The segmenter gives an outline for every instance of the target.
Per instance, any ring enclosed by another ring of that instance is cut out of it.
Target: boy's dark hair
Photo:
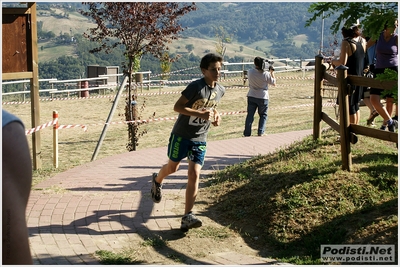
[[[202,58],[200,64],[200,68],[204,69],[208,69],[210,63],[217,62],[223,62],[223,58],[219,55],[212,53],[208,53]]]

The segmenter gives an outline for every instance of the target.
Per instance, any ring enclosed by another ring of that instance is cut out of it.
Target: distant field
[[[215,52],[216,48],[216,41],[211,39],[203,39],[190,37],[188,38],[182,38],[179,40],[174,42],[171,46],[171,51],[178,53],[188,53],[188,51],[185,47],[189,44],[191,44],[194,46],[194,50],[191,52],[195,55],[202,56],[207,51]],[[245,46],[239,43],[230,43],[232,44],[227,44],[226,55],[230,57],[239,56],[244,57],[245,61],[252,61],[255,56],[265,56],[265,53],[261,51],[258,51],[248,46]],[[244,51],[240,52],[240,46],[243,46],[243,50]]]
[[[71,45],[57,46],[53,47],[49,46],[49,42],[45,42],[47,43],[39,43],[39,50],[38,52],[39,62],[46,62],[51,61],[59,57],[64,55],[67,56],[73,56],[75,52],[74,47]],[[41,48],[43,45],[43,51]]]
[[[57,36],[61,33],[68,33],[73,35],[76,34],[81,34],[94,25],[93,23],[89,22],[89,20],[76,12],[69,12],[69,18],[56,18],[52,16],[38,16],[37,21],[43,21],[43,31],[50,31],[54,32]],[[57,14],[63,13],[63,11],[57,10],[56,11]]]
[[[298,35],[293,38],[293,41],[297,47],[301,47],[301,45],[307,42],[308,38],[305,34],[300,34],[302,35]]]

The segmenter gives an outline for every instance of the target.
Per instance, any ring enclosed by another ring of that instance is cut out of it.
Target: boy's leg
[[[164,178],[178,170],[180,162],[175,162],[171,160],[169,160],[167,164],[163,165],[158,174],[153,172],[152,181],[151,194],[153,202],[158,203],[161,201],[162,197],[162,182]]]
[[[206,152],[206,142],[195,142],[191,144],[190,150],[188,154],[188,178],[187,187],[185,193],[185,214],[182,218],[181,223],[181,231],[187,231],[192,228],[202,227],[202,221],[193,214],[192,211],[197,196],[199,184],[200,176],[201,169],[203,165]]]
[[[159,172],[158,173],[157,178],[155,179],[157,183],[162,183],[165,177],[166,177],[171,174],[176,172],[179,168],[180,162],[175,162],[169,159],[167,164],[163,165]]]
[[[198,190],[200,176],[200,172],[202,165],[192,162],[194,161],[189,160],[188,173],[188,180],[185,197],[185,215],[182,217],[180,229],[185,232],[192,228],[202,227],[202,221],[193,214],[192,211],[194,205]]]
[[[196,197],[197,197],[199,182],[201,169],[202,167],[201,165],[189,160],[188,169],[188,180],[185,197],[186,198],[185,205],[185,214],[188,214],[192,209],[194,205]]]

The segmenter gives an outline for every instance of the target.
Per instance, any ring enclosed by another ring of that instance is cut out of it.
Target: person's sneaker
[[[387,126],[386,125],[382,125],[380,128],[380,130],[386,131]]]
[[[189,213],[183,216],[181,221],[181,225],[180,229],[184,232],[186,232],[190,229],[193,228],[197,228],[202,226],[202,221],[195,216],[192,212],[189,212]]]
[[[389,125],[388,126],[388,130],[391,132],[395,132],[396,130],[397,127],[398,129],[398,124],[397,120],[393,120],[393,123]]]
[[[379,117],[379,113],[378,112],[374,110],[370,115],[370,116],[367,120],[367,125],[372,125],[374,124],[374,120],[378,115]]]
[[[152,178],[152,183],[151,194],[153,202],[158,203],[161,201],[162,197],[162,185],[161,183],[157,183],[155,180],[158,174],[157,173],[153,173]]]
[[[398,116],[396,114],[393,118],[392,116],[392,119],[398,121]]]

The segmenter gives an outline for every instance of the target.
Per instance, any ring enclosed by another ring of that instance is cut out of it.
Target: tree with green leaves
[[[189,53],[194,50],[194,45],[192,44],[188,44],[184,47],[188,50]]]
[[[325,18],[339,14],[339,17],[335,20],[330,28],[333,34],[337,33],[343,27],[351,27],[359,18],[364,35],[377,40],[384,27],[385,24],[392,25],[398,16],[398,2],[360,2],[320,2],[311,4],[308,11],[314,15],[306,21],[306,27],[310,26],[315,21],[319,18]]]
[[[226,31],[223,26],[218,26],[220,27],[214,27],[215,36],[217,40],[216,45],[216,52],[222,56],[224,58],[227,46],[226,45],[227,43],[231,43],[232,40],[231,37]]]
[[[171,67],[172,63],[169,56],[168,52],[165,52],[163,55],[162,59],[161,57],[160,65],[162,73],[162,79],[164,80],[168,80],[170,77],[169,72],[171,71]]]
[[[165,51],[169,50],[168,45],[174,40],[178,39],[180,32],[185,29],[179,24],[179,18],[183,16],[187,13],[196,9],[195,3],[190,4],[186,3],[166,2],[84,2],[83,4],[87,6],[88,10],[81,10],[81,14],[90,18],[98,25],[94,28],[90,28],[88,33],[84,32],[84,36],[99,45],[88,52],[93,53],[104,51],[109,54],[114,49],[120,46],[125,48],[124,56],[127,62],[122,62],[124,75],[128,75],[128,97],[127,106],[131,105],[131,100],[137,100],[137,87],[132,91],[132,74],[138,70],[141,57],[146,54],[151,54],[155,57],[161,59]],[[138,143],[137,128],[137,124],[129,123],[128,128],[131,145],[126,146],[131,150],[135,150]],[[127,117],[131,121],[136,120],[136,113],[129,107]]]

